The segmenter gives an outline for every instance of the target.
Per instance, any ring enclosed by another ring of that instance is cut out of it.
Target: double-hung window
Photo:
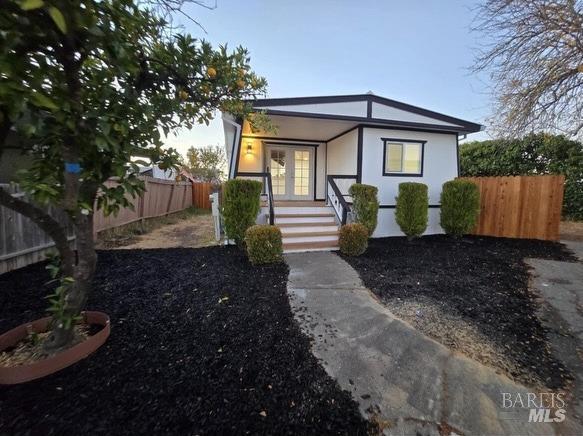
[[[383,176],[422,176],[423,172],[423,164],[424,146],[426,141],[395,139],[383,138],[384,148]]]

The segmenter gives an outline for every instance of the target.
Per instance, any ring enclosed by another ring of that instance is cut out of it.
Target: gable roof
[[[422,108],[368,93],[368,94],[329,96],[261,99],[252,101],[253,107],[259,110],[263,110],[269,115],[342,120],[399,128],[399,127],[433,129],[439,131],[470,133],[482,131],[482,125]]]

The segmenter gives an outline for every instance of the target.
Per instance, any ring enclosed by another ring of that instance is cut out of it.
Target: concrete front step
[[[298,252],[307,251],[338,250],[338,243],[337,239],[335,240],[318,241],[308,242],[289,242],[283,244],[283,249],[284,253]]]
[[[279,223],[276,225],[283,230],[281,231],[288,230],[292,230],[298,227],[313,228],[321,228],[323,231],[333,229],[339,228],[335,221],[334,222],[330,222],[314,223],[314,224],[298,222],[286,223]]]
[[[334,216],[284,216],[284,217],[275,215],[275,225],[286,224],[294,224],[315,225],[324,223],[335,224],[336,222]]]
[[[320,217],[334,217],[333,213],[328,211],[322,212],[313,212],[301,211],[297,211],[275,212],[275,218],[297,218]]]
[[[334,244],[334,245],[338,245],[338,235],[313,235],[308,234],[307,236],[285,235],[283,236],[282,241],[284,245],[294,243],[300,243],[323,242],[330,242]]]
[[[275,211],[275,224],[282,230],[282,236],[283,248],[285,253],[295,252],[329,250],[337,249],[338,243],[338,228],[335,217],[334,210],[323,203],[311,203],[299,204],[292,202],[287,203],[276,203]]]
[[[299,214],[302,215],[309,214],[328,215],[334,213],[333,209],[328,207],[285,207],[277,206],[273,208],[276,215],[286,214],[284,215],[295,215]]]
[[[324,201],[290,201],[292,200],[286,201],[279,200],[274,203],[274,207],[328,207]]]
[[[337,228],[332,226],[328,227],[320,226],[322,227],[314,226],[309,227],[304,227],[280,228],[283,237],[291,237],[314,236],[338,236],[339,232]]]

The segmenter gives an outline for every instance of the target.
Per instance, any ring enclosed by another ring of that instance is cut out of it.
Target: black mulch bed
[[[386,302],[399,298],[403,300],[428,299],[438,306],[459,316],[497,344],[505,349],[508,357],[514,360],[519,372],[512,375],[520,379],[524,372],[532,374],[551,389],[566,387],[572,378],[562,363],[555,359],[548,350],[547,331],[537,316],[539,305],[535,296],[528,290],[529,274],[524,259],[530,257],[569,261],[575,261],[574,256],[562,244],[545,241],[482,237],[467,237],[457,240],[441,235],[423,237],[410,242],[403,237],[372,239],[366,253],[359,257],[342,257],[358,271],[365,285]]]
[[[53,434],[58,435],[117,434],[366,434],[369,426],[359,415],[356,403],[324,371],[310,352],[310,343],[293,319],[286,295],[287,268],[284,264],[252,269],[245,257],[236,248],[210,247],[201,249],[126,250],[100,252],[97,278],[88,308],[108,312],[112,320],[112,333],[105,345],[89,358],[47,378],[21,385],[0,388],[0,434]],[[47,276],[42,265],[36,265],[0,276],[0,331],[5,331],[19,324],[44,316]]]

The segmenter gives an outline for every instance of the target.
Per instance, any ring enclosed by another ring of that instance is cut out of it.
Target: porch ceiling
[[[294,139],[299,139],[320,142],[325,142],[334,137],[360,124],[355,121],[334,120],[270,115],[271,120],[278,128],[278,132],[276,135],[264,133],[251,133],[248,122],[245,122],[242,133],[246,136],[255,136],[279,138]]]

